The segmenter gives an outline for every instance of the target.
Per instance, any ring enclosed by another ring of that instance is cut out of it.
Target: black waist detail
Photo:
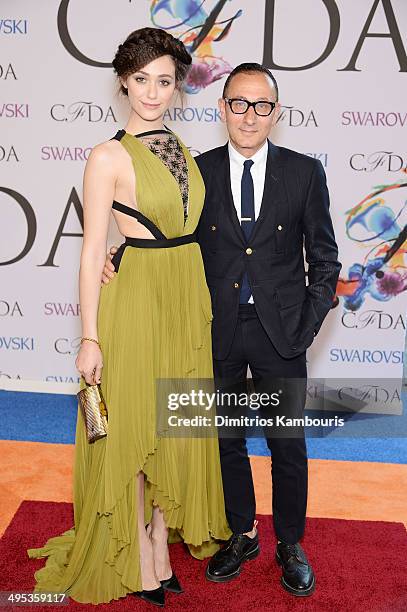
[[[168,248],[175,247],[186,244],[197,243],[196,234],[191,234],[183,236],[167,239],[147,239],[130,237],[126,237],[124,243],[119,248],[112,258],[112,263],[114,266],[116,272],[118,272],[121,260],[126,247],[149,248]]]
[[[146,239],[140,238],[126,237],[125,245],[142,248],[168,248],[175,247],[186,244],[197,242],[196,234],[187,234],[189,235],[181,236],[177,237],[168,239]]]

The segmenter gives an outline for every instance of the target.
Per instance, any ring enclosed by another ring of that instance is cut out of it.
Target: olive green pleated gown
[[[156,434],[156,378],[212,378],[211,335],[211,305],[199,245],[191,243],[171,248],[140,248],[129,246],[124,251],[118,272],[110,284],[101,288],[98,318],[98,330],[104,362],[101,385],[109,412],[108,436],[89,445],[80,411],[77,418],[73,485],[74,526],[59,536],[51,538],[43,547],[28,550],[29,557],[47,557],[46,565],[35,573],[37,592],[64,592],[78,602],[97,604],[110,601],[142,589],[140,570],[137,519],[138,494],[136,476],[141,470],[145,475],[145,523],[150,522],[153,504],[161,507],[173,541],[180,537],[187,544],[192,555],[200,560],[211,555],[219,548],[218,540],[228,539],[231,535],[226,521],[217,438],[158,438]],[[133,160],[136,177],[136,199],[139,210],[158,227],[168,239],[194,233],[200,216],[204,198],[204,185],[196,164],[186,147],[180,143],[187,162],[189,191],[188,216],[185,225],[182,198],[178,182],[161,160],[137,137],[125,133],[120,141]]]

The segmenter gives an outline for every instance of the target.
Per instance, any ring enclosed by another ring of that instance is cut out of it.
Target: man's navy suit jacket
[[[263,198],[259,215],[249,241],[244,237],[233,201],[231,189],[229,156],[227,144],[195,157],[205,183],[206,191],[204,207],[197,230],[197,234],[203,257],[207,281],[211,293],[213,313],[213,354],[215,359],[225,359],[230,351],[238,316],[240,286],[244,272],[248,273],[258,316],[272,343],[282,357],[291,358],[300,354],[311,344],[323,321],[332,306],[341,265],[338,261],[338,251],[329,210],[329,197],[324,170],[320,161],[288,149],[276,146],[269,141]],[[308,270],[308,285],[304,265],[304,247]]]

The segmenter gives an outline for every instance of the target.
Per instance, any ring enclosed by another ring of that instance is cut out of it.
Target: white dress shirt
[[[253,181],[254,191],[255,219],[259,216],[261,204],[263,196],[268,148],[268,141],[250,158],[246,158],[237,151],[229,140],[228,147],[230,166],[231,189],[234,203],[239,221],[241,223],[241,181],[244,168],[244,162],[250,159],[254,162],[251,168],[251,173]],[[250,296],[249,303],[254,303],[253,296]]]

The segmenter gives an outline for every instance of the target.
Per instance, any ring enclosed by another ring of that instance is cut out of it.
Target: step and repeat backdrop
[[[228,139],[216,106],[226,77],[234,65],[247,61],[261,62],[272,70],[279,84],[282,107],[278,122],[270,137],[274,142],[321,160],[327,174],[331,197],[331,209],[343,267],[337,289],[337,301],[308,354],[310,376],[325,378],[365,378],[371,381],[370,397],[397,401],[398,389],[384,391],[375,381],[384,378],[400,380],[403,368],[407,297],[406,236],[407,210],[407,96],[407,3],[403,0],[132,0],[44,0],[34,3],[22,0],[1,0],[0,13],[0,388],[24,381],[27,387],[71,388],[79,380],[74,364],[80,338],[80,310],[78,300],[78,271],[83,227],[82,208],[82,174],[92,146],[110,138],[125,125],[129,110],[125,99],[120,96],[110,63],[117,47],[130,31],[145,26],[161,27],[181,38],[193,52],[193,62],[184,103],[177,99],[165,118],[166,124],[180,135],[195,155],[224,143]],[[108,244],[120,244],[120,237],[112,223]]]

